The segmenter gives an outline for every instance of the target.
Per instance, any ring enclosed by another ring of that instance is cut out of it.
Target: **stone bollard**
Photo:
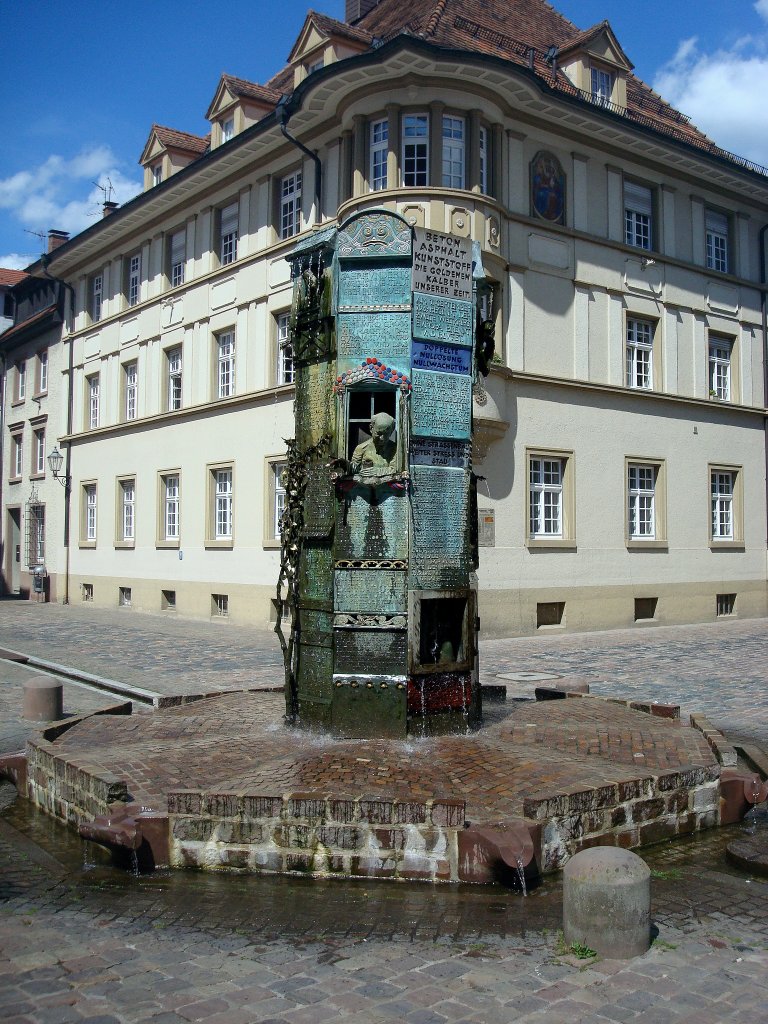
[[[50,676],[40,675],[26,680],[23,684],[23,716],[25,720],[46,722],[60,720],[63,716],[63,684]]]
[[[563,931],[566,945],[577,943],[587,946],[603,956],[616,959],[626,959],[646,953],[650,946],[650,870],[644,861],[632,852],[611,847],[595,847],[576,854],[565,866],[563,894]]]

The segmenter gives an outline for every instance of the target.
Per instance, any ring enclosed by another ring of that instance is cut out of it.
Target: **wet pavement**
[[[500,887],[440,886],[181,873],[143,877],[113,870],[62,826],[33,812],[7,785],[0,787],[0,990],[0,1018],[6,1021],[64,1024],[69,1021],[240,1024],[312,1024],[330,1019],[359,1024],[464,1024],[640,1021],[644,1024],[768,1021],[768,884],[725,863],[724,844],[741,833],[741,825],[642,851],[652,870],[652,916],[657,933],[649,953],[630,961],[580,960],[563,949],[557,935],[561,918],[561,879],[553,875],[525,898]],[[509,676],[510,696],[532,696],[535,682],[524,673],[588,678],[595,693],[677,702],[702,712],[730,736],[768,743],[768,624],[763,620],[739,620],[699,626],[493,641],[480,647],[487,679],[499,672]],[[279,681],[281,662],[271,634],[136,614],[1,602],[0,645],[159,692],[202,692]],[[7,751],[30,728],[19,719],[20,681],[27,670],[0,662],[0,742]],[[66,687],[67,711],[91,710],[102,698],[80,687]],[[760,834],[768,835],[768,821],[763,815]]]

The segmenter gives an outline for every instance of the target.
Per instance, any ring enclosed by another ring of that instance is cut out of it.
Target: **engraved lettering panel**
[[[305,545],[302,552],[300,564],[300,584],[302,599],[307,601],[331,603],[333,594],[332,569],[333,563],[331,546],[327,545],[317,546]]]
[[[385,613],[404,612],[407,608],[406,572],[380,569],[335,570],[334,577],[334,611],[339,612],[360,612]]]
[[[405,631],[365,630],[335,630],[335,650],[334,669],[336,673],[370,673],[374,665],[377,673],[405,674],[407,670],[407,635]]]
[[[326,647],[332,646],[333,640],[333,616],[331,612],[302,609],[300,615],[301,641],[302,645],[308,645]]]
[[[465,301],[425,294],[415,291],[413,298],[413,338],[447,342],[466,347],[472,347],[473,322],[472,303]]]
[[[416,466],[422,466],[469,469],[471,448],[469,443],[444,439],[422,439],[413,439],[411,446],[411,465]]]
[[[371,502],[371,490],[367,487],[356,487],[347,495],[347,505],[340,519],[337,534],[336,557],[343,559],[406,559],[408,555],[408,514],[407,499],[404,494],[382,491],[378,495],[379,500],[375,504]]]
[[[304,506],[304,537],[327,537],[332,531],[335,519],[336,502],[334,488],[329,475],[329,471],[324,463],[313,463],[308,466],[307,473],[307,485]]]
[[[455,299],[472,300],[472,258],[471,241],[467,238],[450,235],[417,227],[414,230],[413,290]]]
[[[413,370],[412,427],[413,434],[419,436],[469,439],[471,427],[471,378],[467,376],[419,370]]]
[[[464,374],[470,373],[471,367],[471,351],[466,348],[459,348],[435,342],[413,341],[411,361],[413,368],[426,370]]]
[[[387,363],[393,360],[407,360],[410,354],[411,330],[411,319],[408,313],[390,312],[364,314],[340,313],[337,320],[337,350],[340,359],[349,358],[359,363],[360,359],[373,355]]]
[[[331,647],[311,647],[300,645],[297,679],[300,698],[309,699],[331,700],[333,691],[333,651]]]
[[[393,266],[383,267],[372,265],[341,268],[339,280],[339,312],[360,309],[375,311],[388,309],[403,310],[410,310],[411,296],[411,271],[409,266]]]
[[[335,428],[336,410],[336,403],[332,388],[335,381],[333,362],[323,362],[302,367],[298,370],[296,385],[296,426],[297,436],[302,447],[314,445],[326,434],[332,434]]]
[[[468,475],[464,470],[415,466],[413,472],[412,504],[413,514],[413,547],[411,563],[410,584],[413,589],[440,589],[467,585],[471,566],[469,528],[470,500]]]

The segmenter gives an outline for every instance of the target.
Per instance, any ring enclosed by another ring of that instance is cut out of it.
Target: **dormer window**
[[[230,142],[234,135],[234,117],[231,117],[221,122],[221,133],[222,143]]]
[[[159,185],[162,181],[162,164],[159,162],[151,167],[152,181],[152,185],[155,186]]]
[[[321,58],[307,65],[307,74],[310,75],[315,72],[323,68],[325,59]]]
[[[609,72],[603,69],[596,67],[591,67],[591,95],[594,102],[603,105],[610,105],[613,85],[613,75]]]

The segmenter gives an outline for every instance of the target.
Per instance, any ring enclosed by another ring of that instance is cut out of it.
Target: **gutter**
[[[282,96],[275,109],[275,113],[279,120],[280,129],[285,138],[310,158],[314,163],[315,167],[314,184],[315,188],[314,203],[315,208],[314,225],[318,224],[322,217],[322,164],[317,152],[311,150],[293,135],[289,133],[287,126],[293,111],[291,104],[293,97]]]
[[[65,485],[64,535],[65,565],[64,594],[63,601],[65,605],[69,604],[70,563],[71,490],[72,472],[72,441],[66,441],[65,456]],[[70,315],[69,322],[64,310],[64,326],[69,329],[74,326],[75,300],[75,288],[66,281],[51,274],[48,269],[51,259],[51,254],[41,254],[40,265],[44,276],[70,293]],[[68,343],[69,349],[68,357],[67,436],[72,435],[73,419],[73,374],[74,342],[70,339]]]

